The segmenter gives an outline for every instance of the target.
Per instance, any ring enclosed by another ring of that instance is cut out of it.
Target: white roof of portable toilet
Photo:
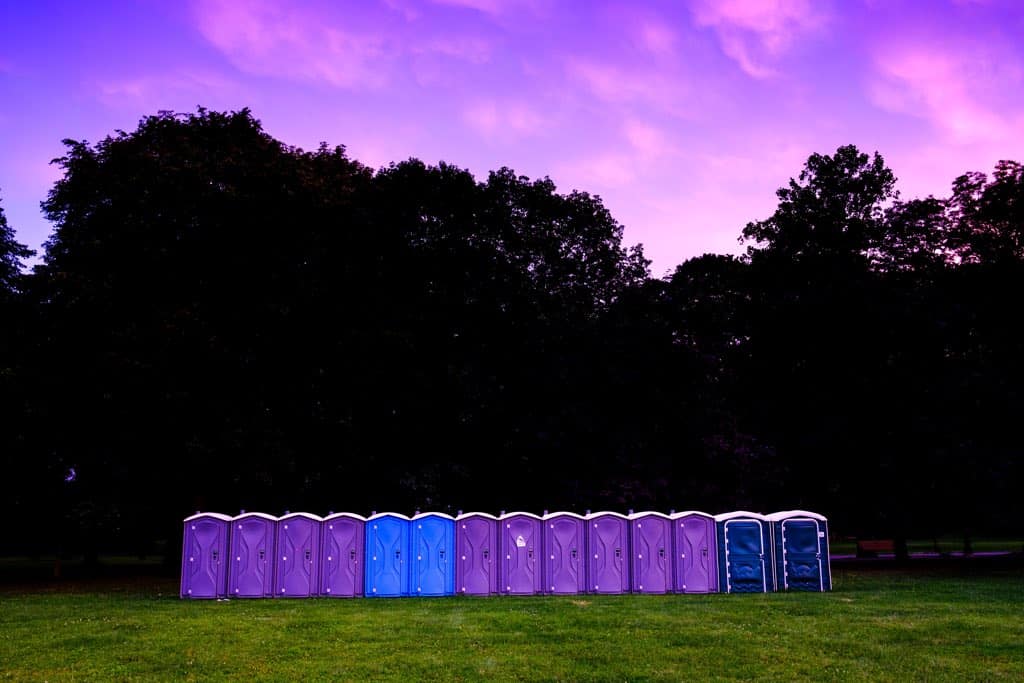
[[[763,521],[768,521],[767,517],[761,514],[747,511],[735,511],[714,516],[716,522],[724,521],[736,518],[750,518]]]
[[[628,521],[630,519],[628,516],[621,513],[610,511],[599,511],[586,515],[585,520],[593,519],[602,516],[612,516],[620,518]]]
[[[542,520],[542,517],[532,513],[528,512],[518,511],[510,512],[504,514],[499,517],[499,520],[503,520],[515,516],[525,516],[533,518],[538,520]]]
[[[405,515],[400,513],[390,512],[380,512],[382,513],[377,513],[367,518],[366,521],[370,521],[379,518],[387,516],[390,517],[396,517],[407,521],[411,521],[411,518]]]
[[[265,519],[276,522],[278,518],[268,514],[260,512],[246,512],[238,515],[232,518],[231,517],[232,521],[239,520],[249,517],[256,517]]]
[[[663,518],[667,520],[672,519],[669,515],[656,511],[643,511],[639,512],[636,512],[628,516],[630,520],[633,520],[644,517],[653,516]]]
[[[323,521],[328,521],[340,518],[350,518],[365,522],[366,518],[356,513],[342,512],[337,513],[332,513],[327,516],[323,518]]]
[[[223,521],[231,521],[232,517],[221,513],[207,512],[198,512],[186,518],[182,521],[187,522],[192,521],[200,518],[209,517]]]
[[[278,521],[282,521],[294,518],[306,518],[318,522],[322,522],[323,518],[315,514],[304,512],[295,512],[283,515],[278,518]]]
[[[821,521],[827,521],[827,518],[817,513],[801,510],[791,510],[787,511],[781,511],[767,515],[767,519],[771,521],[778,521],[791,518],[800,517],[805,517]]]
[[[674,520],[684,517],[691,516],[700,516],[708,518],[713,520],[714,516],[708,513],[702,511],[690,510],[679,512],[670,514],[670,518]]]
[[[456,521],[461,520],[465,518],[472,517],[484,517],[496,521],[498,520],[498,517],[486,512],[468,512],[459,515],[456,517]]]
[[[423,518],[431,516],[438,517],[450,520],[454,520],[455,518],[445,513],[437,512],[423,512],[415,515],[410,519],[415,520]]]
[[[547,520],[553,518],[562,516],[566,516],[582,520],[586,520],[586,517],[582,515],[576,513],[564,511],[559,511],[561,512],[556,512],[545,514],[542,519]]]

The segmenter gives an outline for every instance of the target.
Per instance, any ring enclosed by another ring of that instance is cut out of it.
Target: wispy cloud
[[[195,5],[199,31],[212,44],[224,53],[238,69],[254,74],[284,77],[342,87],[380,87],[387,81],[386,67],[387,56],[383,41],[379,36],[340,28],[324,21],[324,17],[301,7],[275,2],[257,2],[240,3],[229,0],[206,0]]]
[[[107,80],[100,80],[97,85],[98,99],[109,106],[119,106],[128,105],[141,111],[155,111],[162,108],[167,108],[184,96],[195,97],[196,101],[203,101],[215,94],[236,93],[241,90],[241,86],[231,80],[211,71],[200,70],[196,71],[178,70],[173,72]]]
[[[1006,140],[1023,132],[1021,115],[1014,117],[1008,113],[1014,109],[1007,106],[1006,94],[1021,92],[1024,68],[1018,58],[1009,53],[993,54],[995,49],[981,45],[969,46],[933,41],[928,43],[891,45],[879,50],[875,57],[876,77],[870,82],[868,93],[873,103],[883,109],[926,119],[956,142],[962,143],[982,141]],[[1016,109],[1024,115],[1024,100],[1017,97]]]
[[[682,77],[659,71],[653,71],[649,68],[619,66],[591,60],[573,58],[567,61],[567,72],[570,79],[582,84],[591,95],[602,101],[621,104],[635,104],[652,105],[661,110],[682,114],[684,98],[688,91],[687,81]]]
[[[527,137],[537,135],[544,131],[549,122],[535,108],[523,102],[511,101],[481,100],[470,105],[463,111],[463,120],[480,135],[486,138],[499,138],[503,139]]]
[[[677,36],[674,30],[664,22],[652,20],[647,20],[640,23],[637,29],[639,43],[650,53],[661,56],[673,55]]]
[[[718,36],[723,52],[751,77],[762,79],[779,75],[773,62],[788,49],[798,37],[818,30],[825,25],[827,18],[820,3],[809,0],[694,0],[691,7],[695,22],[699,26],[712,28]]]

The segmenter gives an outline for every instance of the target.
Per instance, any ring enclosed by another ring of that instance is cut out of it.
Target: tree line
[[[742,228],[743,257],[709,254],[687,260],[665,278],[652,278],[641,247],[623,245],[623,229],[594,194],[558,192],[550,179],[531,180],[503,167],[479,181],[460,167],[409,160],[374,171],[348,156],[344,147],[291,148],[270,137],[248,110],[224,113],[201,109],[188,115],[162,112],[92,145],[70,139],[43,209],[54,227],[39,264],[26,273],[30,251],[18,244],[0,209],[0,410],[1,504],[11,527],[5,552],[151,551],[154,540],[177,539],[179,519],[197,509],[225,511],[475,509],[813,509],[828,515],[840,533],[893,536],[1019,532],[1024,352],[1017,324],[1024,273],[1024,166],[1002,160],[991,175],[969,172],[954,180],[949,197],[902,200],[883,158],[845,145],[830,155],[814,154],[778,194],[775,213]]]

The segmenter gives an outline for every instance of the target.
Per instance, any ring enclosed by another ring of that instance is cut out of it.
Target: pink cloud
[[[639,104],[652,105],[661,110],[679,114],[684,114],[683,99],[689,89],[683,77],[673,77],[666,73],[653,71],[649,68],[626,68],[580,59],[570,59],[567,65],[567,70],[570,78],[582,83],[592,95],[603,101],[621,104]]]
[[[473,10],[488,15],[497,15],[526,10],[537,11],[546,0],[431,0],[434,4],[450,6]]]
[[[664,56],[673,54],[677,37],[675,33],[667,24],[657,21],[645,21],[638,27],[638,35],[640,43],[652,54]]]
[[[961,143],[1012,139],[1024,132],[1019,115],[1015,117],[1007,113],[1015,108],[1020,112],[1024,104],[1018,96],[1016,102],[1006,102],[1006,94],[1020,92],[1024,70],[1018,58],[1009,53],[993,54],[994,50],[980,45],[969,46],[937,41],[933,43],[888,45],[875,55],[876,78],[869,83],[868,94],[874,104],[886,110],[923,118],[948,135],[952,141]]]
[[[637,179],[639,174],[636,161],[631,155],[623,153],[609,153],[589,156],[557,164],[552,175],[560,181],[559,185],[593,192],[602,193],[606,190],[632,186]]]
[[[533,108],[522,102],[502,102],[490,100],[476,102],[465,109],[462,119],[479,134],[487,138],[501,138],[506,139],[533,136],[542,133],[548,122]]]
[[[711,27],[717,34],[724,54],[734,60],[743,71],[754,78],[763,79],[778,75],[771,63],[789,48],[797,37],[819,30],[827,21],[819,3],[808,0],[694,0],[691,9],[697,26]]]
[[[194,97],[201,100],[215,94],[236,93],[240,92],[240,86],[231,80],[209,71],[188,71],[181,70],[171,73],[135,77],[100,82],[97,87],[99,100],[110,106],[119,106],[128,105],[141,111],[152,111],[173,107],[173,103],[184,97]]]
[[[204,0],[195,6],[200,33],[228,57],[237,68],[250,73],[290,78],[304,81],[321,82],[340,87],[381,87],[387,80],[387,52],[382,38],[362,31],[342,29],[331,25],[324,17],[299,6],[289,7],[287,3],[257,1],[243,4],[226,0]]]

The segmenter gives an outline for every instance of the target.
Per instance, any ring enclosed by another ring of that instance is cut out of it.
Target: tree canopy
[[[46,537],[68,549],[141,548],[159,538],[174,538],[179,518],[192,509],[410,509],[591,508],[820,509],[848,533],[908,534],[1009,529],[1021,509],[1013,488],[1021,476],[1015,416],[1022,411],[1023,349],[1013,313],[1023,273],[1024,173],[1017,162],[1001,161],[992,176],[970,172],[955,180],[949,197],[901,200],[884,159],[849,146],[810,156],[800,174],[778,190],[776,211],[742,229],[746,256],[705,255],[687,260],[664,279],[651,278],[641,245],[624,245],[622,228],[596,196],[500,168],[481,180],[455,165],[409,159],[372,171],[339,147],[293,148],[270,137],[248,110],[224,113],[202,109],[190,114],[159,113],[93,144],[67,139],[59,178],[42,206],[54,226],[41,265],[22,275],[29,251],[17,243],[0,210],[0,283],[9,322],[0,345],[0,406],[10,418],[2,436],[5,511],[61,533],[26,533],[14,542],[29,546]],[[953,519],[946,502],[955,496],[971,520]]]

